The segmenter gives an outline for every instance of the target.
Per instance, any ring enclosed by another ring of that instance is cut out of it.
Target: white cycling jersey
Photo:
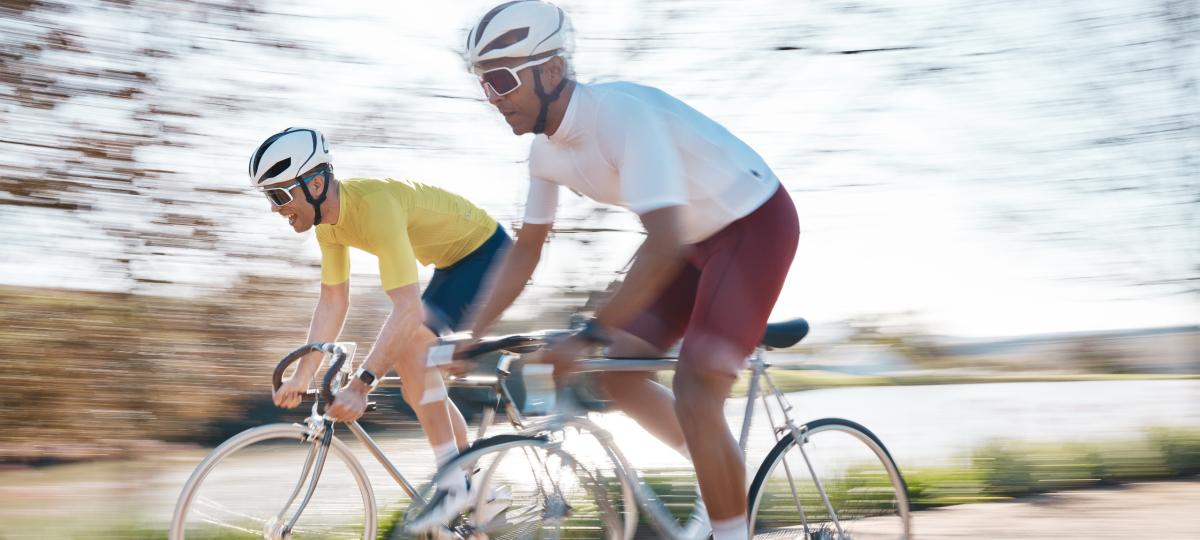
[[[531,182],[524,217],[525,223],[546,224],[553,222],[560,184],[596,201],[624,207],[639,214],[670,206],[682,206],[684,240],[688,243],[700,242],[761,206],[778,189],[779,179],[755,151],[716,122],[660,89],[624,82],[576,85],[562,122],[553,136],[538,135],[532,143],[530,157]]]

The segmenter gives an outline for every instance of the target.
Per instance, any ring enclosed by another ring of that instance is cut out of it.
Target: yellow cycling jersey
[[[350,270],[348,247],[355,247],[378,257],[380,277],[384,289],[388,290],[418,282],[416,262],[441,268],[451,266],[483,244],[496,231],[497,223],[486,212],[460,196],[436,187],[405,180],[355,178],[340,181],[338,223],[317,225],[316,232],[322,255],[322,283],[330,286],[349,280]]]

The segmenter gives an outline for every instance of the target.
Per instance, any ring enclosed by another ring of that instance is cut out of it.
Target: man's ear
[[[554,56],[546,65],[547,69],[546,70],[552,77],[552,83],[557,84],[561,79],[566,77],[566,61],[560,56]]]

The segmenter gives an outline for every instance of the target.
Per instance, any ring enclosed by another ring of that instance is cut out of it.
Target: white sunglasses
[[[474,70],[479,77],[479,81],[485,90],[489,89],[498,96],[504,96],[517,90],[522,84],[518,72],[526,68],[546,63],[556,57],[552,55],[548,57],[529,61],[514,67],[499,67],[484,71]]]
[[[323,168],[307,176],[297,178],[295,182],[281,187],[263,187],[258,189],[276,206],[281,207],[291,203],[293,199],[291,190],[297,186],[307,183],[317,176],[324,174],[327,171]]]

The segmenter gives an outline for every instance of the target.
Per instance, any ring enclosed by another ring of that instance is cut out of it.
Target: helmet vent
[[[485,14],[478,25],[475,31],[475,45],[477,46],[483,35],[488,25],[494,17],[506,8],[523,0],[515,0],[498,5]]]
[[[261,144],[255,153],[251,161],[250,168],[250,174],[253,176],[258,167],[263,156],[272,143],[287,133],[292,129],[290,128],[274,135],[273,135]]]
[[[291,165],[291,158],[289,157],[278,162],[264,173],[261,178],[263,180],[277,176],[288,169]]]
[[[529,27],[510,30],[493,40],[480,51],[480,55],[485,54],[493,50],[506,48],[527,38],[529,33]]]

